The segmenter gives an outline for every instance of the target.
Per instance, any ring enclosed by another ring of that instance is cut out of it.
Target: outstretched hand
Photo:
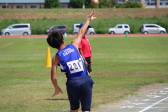
[[[60,94],[58,93],[63,93],[60,87],[58,87],[55,91],[53,95],[51,96],[54,97],[56,95]]]
[[[93,16],[95,11],[95,10],[92,9],[91,14],[90,12],[89,16],[91,22],[93,20],[97,18]]]

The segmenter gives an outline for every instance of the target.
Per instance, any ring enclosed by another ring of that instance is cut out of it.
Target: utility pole
[[[83,0],[83,9],[85,9],[85,1]]]

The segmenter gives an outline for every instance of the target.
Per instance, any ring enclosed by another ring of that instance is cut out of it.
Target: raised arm
[[[93,17],[94,13],[94,10],[92,10],[90,14],[89,15],[89,16],[86,21],[85,23],[80,29],[77,36],[72,42],[72,44],[78,48],[78,45],[81,41],[82,37],[84,36],[90,22],[91,21],[97,17]]]

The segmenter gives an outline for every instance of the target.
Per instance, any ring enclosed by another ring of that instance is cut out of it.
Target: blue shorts
[[[86,75],[88,76],[83,76],[70,79],[67,79],[66,86],[67,88],[67,92],[70,103],[71,110],[75,110],[79,109],[81,103],[82,112],[83,111],[90,111],[91,107],[92,97],[92,88],[94,83],[90,76]]]

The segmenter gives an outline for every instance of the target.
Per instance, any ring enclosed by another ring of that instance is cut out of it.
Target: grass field
[[[91,75],[95,83],[93,91],[93,100],[92,107],[95,108],[102,104],[110,103],[114,103],[130,95],[135,94],[139,87],[149,84],[156,83],[168,83],[168,37],[114,37],[110,38],[102,37],[103,38],[95,37],[89,37],[93,52],[93,58],[94,64],[92,65],[93,71]],[[44,67],[45,65],[46,51],[48,46],[45,38],[0,38],[0,98],[1,96],[0,105],[0,110],[3,112],[69,112],[69,103],[67,97],[65,85],[66,79],[64,75],[58,69],[58,82],[64,93],[59,95],[55,97],[51,97],[54,91],[53,87],[50,80],[50,68]],[[74,38],[65,38],[65,42],[68,43]],[[51,55],[54,56],[56,50],[51,48]]]

